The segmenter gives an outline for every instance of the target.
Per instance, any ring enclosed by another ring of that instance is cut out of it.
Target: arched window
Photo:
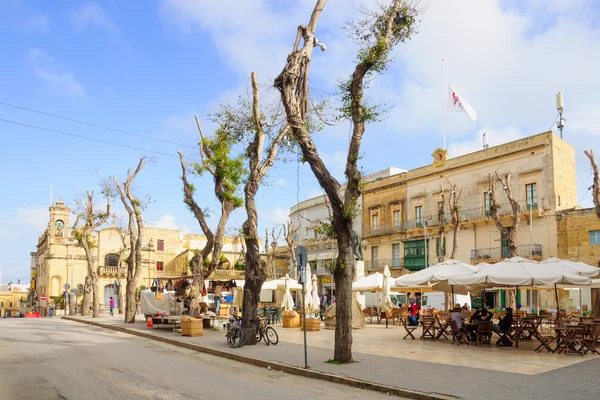
[[[105,255],[104,264],[104,266],[116,267],[119,266],[119,255],[117,254],[112,253]]]

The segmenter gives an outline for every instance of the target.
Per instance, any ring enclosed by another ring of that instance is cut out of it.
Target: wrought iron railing
[[[508,257],[508,247],[494,247],[496,248],[491,248],[471,249],[471,260],[475,260],[484,262],[488,260],[500,259]],[[531,252],[532,256],[540,258],[542,257],[542,244],[528,244],[524,245],[517,245],[517,254],[522,257],[527,258]]]

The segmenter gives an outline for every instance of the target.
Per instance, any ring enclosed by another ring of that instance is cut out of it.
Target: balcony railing
[[[447,209],[444,218],[440,219],[437,214],[425,215],[420,219],[411,219],[402,221],[400,224],[378,224],[377,228],[370,227],[362,230],[364,238],[396,233],[416,229],[421,229],[426,225],[429,227],[439,226],[443,221],[446,224],[451,224],[452,222],[449,209]],[[466,221],[491,218],[489,209],[486,209],[482,201],[481,207],[469,209],[463,209],[459,207],[459,215],[462,222]],[[510,203],[499,203],[499,209],[498,214],[501,216],[510,215],[512,212],[512,207]],[[525,215],[530,208],[537,211],[538,203],[529,204],[525,202],[520,202],[521,212]]]
[[[117,275],[118,271],[118,267],[116,266],[102,266],[98,267],[98,274],[101,275]],[[124,276],[126,275],[126,271],[127,271],[126,267],[121,267],[120,270],[121,275]]]
[[[365,261],[365,271],[376,271],[380,270],[383,271],[385,264],[391,269],[397,269],[403,267],[403,259],[399,258],[397,259],[387,259],[371,260]]]
[[[502,259],[508,257],[508,247],[497,247],[493,248],[471,249],[471,260],[476,261],[483,262]],[[542,245],[540,244],[517,245],[517,254],[522,257],[528,258],[531,250],[532,257],[536,259],[541,259],[542,255]]]

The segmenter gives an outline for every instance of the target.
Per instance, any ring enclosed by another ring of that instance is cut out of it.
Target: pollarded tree
[[[74,237],[79,245],[84,249],[87,265],[87,272],[84,283],[84,293],[82,303],[82,315],[90,315],[90,304],[93,310],[93,317],[96,318],[100,316],[100,301],[98,283],[98,274],[94,256],[92,250],[95,245],[94,239],[92,235],[95,230],[106,222],[110,215],[111,206],[109,193],[107,190],[107,205],[106,212],[102,212],[96,211],[93,197],[95,192],[87,192],[87,198],[77,215],[72,230]]]
[[[269,232],[267,228],[265,231],[265,250],[267,257],[268,277],[273,278],[275,277],[275,260],[276,254],[278,247],[278,242],[282,232],[282,228],[279,230],[277,235],[275,235],[275,228],[272,228],[271,233],[271,241],[269,238]]]
[[[259,87],[254,71],[251,75],[252,89],[252,109],[253,139],[247,148],[248,170],[248,175],[244,190],[247,218],[243,225],[243,229],[246,246],[246,263],[243,306],[242,305],[243,327],[248,332],[246,344],[252,345],[256,343],[256,327],[258,319],[257,312],[261,288],[266,278],[266,273],[261,264],[258,229],[258,216],[255,198],[263,179],[276,160],[279,145],[290,130],[287,124],[281,127],[276,127],[265,123],[265,115],[260,111]],[[269,142],[265,151],[265,141]]]
[[[190,311],[195,310],[199,307],[199,302],[201,290],[200,284],[204,285],[204,262],[208,257],[212,251],[214,244],[214,235],[212,231],[209,227],[206,220],[207,216],[205,211],[198,205],[194,198],[195,187],[187,181],[187,170],[182,153],[179,152],[181,166],[182,168],[182,176],[184,196],[184,202],[192,212],[198,221],[203,232],[207,240],[205,246],[200,250],[195,251],[190,263],[192,271],[192,284],[196,294],[190,305]]]
[[[292,221],[287,221],[287,223],[283,225],[283,233],[288,249],[290,260],[290,265],[292,269],[292,273],[291,276],[293,279],[297,279],[297,273],[298,269],[296,263],[296,257],[295,248],[296,246],[295,241],[295,237],[298,231],[298,228],[293,226]]]
[[[126,180],[120,185],[114,175],[113,178],[114,187],[118,193],[119,197],[125,208],[128,215],[127,235],[129,239],[129,254],[126,260],[127,267],[125,305],[125,323],[135,323],[136,301],[136,289],[142,270],[142,232],[144,228],[142,214],[144,204],[142,200],[133,194],[132,189],[132,184],[134,180],[146,164],[146,159],[142,157],[133,173],[128,169]]]
[[[382,72],[389,66],[390,54],[394,46],[410,37],[414,31],[416,11],[404,5],[401,0],[394,0],[374,15],[353,26],[354,37],[360,44],[356,65],[351,78],[341,83],[342,97],[342,117],[352,119],[352,134],[346,160],[345,174],[347,179],[345,191],[341,193],[340,184],[330,173],[319,154],[306,124],[308,105],[309,66],[314,47],[319,45],[314,33],[320,16],[327,0],[317,0],[308,25],[299,25],[295,43],[282,71],[274,83],[280,93],[286,116],[294,137],[301,149],[303,157],[308,163],[328,198],[332,209],[331,234],[337,241],[338,257],[333,270],[337,300],[334,357],[335,362],[352,362],[352,282],[354,278],[354,258],[352,248],[352,222],[358,212],[358,199],[361,193],[362,179],[357,165],[366,122],[377,120],[379,114],[376,109],[365,104],[364,93],[365,81]]]
[[[511,172],[507,172],[503,174],[504,179],[496,173],[495,175],[489,174],[488,177],[488,183],[489,189],[488,194],[490,197],[490,215],[501,235],[503,239],[507,240],[508,252],[507,256],[512,257],[517,256],[517,250],[516,237],[517,229],[519,225],[521,216],[521,209],[520,205],[513,195],[511,184]],[[504,226],[499,215],[500,206],[497,201],[496,194],[496,188],[498,184],[501,184],[509,202],[512,210],[512,221],[509,227]]]
[[[593,177],[592,193],[595,212],[598,218],[600,219],[600,176],[597,164],[596,163],[594,154],[593,150],[587,151],[587,149],[584,153],[588,158],[592,167]],[[593,289],[595,292],[595,300],[593,310],[594,315],[600,315],[600,289]],[[600,259],[597,264],[600,268]]]
[[[463,194],[464,188],[461,187],[459,192],[457,194],[457,188],[456,184],[451,186],[450,184],[451,188],[449,195],[449,205],[452,223],[453,229],[453,247],[451,255],[451,259],[455,259],[457,254],[458,246],[458,235],[460,228],[460,224],[459,203],[461,198]]]

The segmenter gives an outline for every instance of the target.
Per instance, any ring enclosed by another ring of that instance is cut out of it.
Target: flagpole
[[[445,104],[444,87],[445,77],[444,64],[444,60],[442,57],[441,61],[442,65],[442,72],[441,93],[442,103],[443,125],[443,145],[444,151],[446,148],[446,109]]]

